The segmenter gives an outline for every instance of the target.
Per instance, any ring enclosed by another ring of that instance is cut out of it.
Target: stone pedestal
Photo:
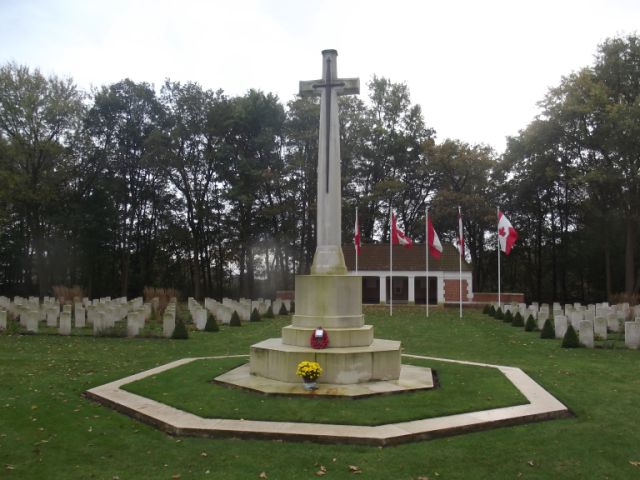
[[[376,381],[398,380],[401,369],[401,344],[397,341],[374,339],[373,327],[365,324],[362,312],[361,293],[362,278],[358,276],[336,275],[310,275],[296,277],[296,313],[292,319],[292,324],[282,329],[282,338],[272,338],[251,346],[250,374],[283,382],[295,383],[301,381],[296,375],[296,368],[299,362],[306,360],[319,362],[324,372],[317,383],[338,384],[352,384]],[[325,349],[315,349],[310,346],[311,335],[316,327],[322,327],[328,335],[330,345]]]

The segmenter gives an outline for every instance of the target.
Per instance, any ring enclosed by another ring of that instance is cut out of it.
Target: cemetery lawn
[[[247,354],[252,343],[280,335],[280,329],[291,322],[285,316],[245,325],[239,328],[222,327],[217,333],[191,332],[189,341],[75,336],[0,334],[0,479],[252,479],[312,479],[324,466],[327,478],[343,479],[355,477],[349,466],[356,466],[361,472],[357,478],[384,479],[513,479],[625,479],[640,478],[640,431],[638,418],[640,391],[640,351],[618,349],[560,349],[560,340],[541,340],[538,333],[530,333],[470,310],[459,320],[457,310],[433,311],[427,320],[421,308],[394,308],[394,316],[390,318],[386,309],[366,308],[366,322],[375,325],[376,337],[403,341],[405,353],[520,367],[573,411],[574,418],[504,428],[387,448],[270,441],[173,437],[82,397],[82,391],[183,357]],[[243,407],[235,397],[226,403],[228,411]],[[437,364],[441,383],[445,389],[445,364]],[[380,411],[363,412],[357,416],[379,416]],[[362,400],[354,400],[349,403],[357,409]],[[425,392],[425,399],[436,392]]]

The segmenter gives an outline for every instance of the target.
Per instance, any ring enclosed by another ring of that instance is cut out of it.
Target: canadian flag
[[[500,249],[508,256],[512,248],[518,238],[518,234],[510,222],[507,218],[502,212],[498,211],[498,236]]]
[[[356,207],[356,212],[354,234],[354,243],[357,257],[358,255],[359,257],[361,250],[361,239],[359,226],[358,217],[358,212]]]
[[[396,216],[392,212],[392,229],[391,234],[392,240],[392,244],[395,245],[399,244],[404,246],[406,248],[410,248],[413,243],[409,237],[404,234],[404,232],[397,228]]]
[[[428,238],[429,254],[436,259],[440,259],[443,249],[442,245],[436,232],[431,221],[431,218],[427,216],[427,224]]]

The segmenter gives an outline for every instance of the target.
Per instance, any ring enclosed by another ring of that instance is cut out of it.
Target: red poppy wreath
[[[315,349],[325,349],[329,344],[329,340],[327,332],[321,327],[317,327],[312,333],[310,339],[310,346]]]

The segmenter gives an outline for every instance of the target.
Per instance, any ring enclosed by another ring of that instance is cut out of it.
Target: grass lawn
[[[315,478],[322,465],[328,478],[354,478],[349,465],[360,467],[359,478],[394,479],[486,479],[555,479],[640,479],[640,440],[640,351],[617,349],[560,349],[560,340],[541,340],[538,333],[529,333],[476,312],[468,312],[459,320],[457,311],[434,312],[425,320],[423,310],[396,307],[392,319],[384,309],[367,309],[367,322],[376,326],[376,337],[401,340],[406,353],[514,366],[521,368],[575,412],[576,418],[505,428],[387,448],[264,441],[175,438],[81,397],[84,390],[179,358],[248,353],[250,344],[277,335],[289,321],[284,317],[245,325],[240,328],[223,327],[218,333],[192,333],[189,341],[45,335],[0,335],[0,479],[245,479],[258,478],[263,471],[269,479]],[[235,398],[225,402],[229,410],[245,407]],[[362,400],[349,402],[357,409]],[[368,412],[373,418],[380,412]]]
[[[249,420],[285,421],[361,425],[379,425],[502,407],[527,403],[526,399],[498,369],[405,358],[404,363],[430,367],[437,371],[442,387],[437,389],[356,399],[289,396],[273,396],[269,398],[237,388],[230,388],[210,383],[213,378],[242,364],[247,363],[247,359],[234,358],[221,360],[199,360],[124,386],[125,390],[159,401],[206,418],[241,418]]]

